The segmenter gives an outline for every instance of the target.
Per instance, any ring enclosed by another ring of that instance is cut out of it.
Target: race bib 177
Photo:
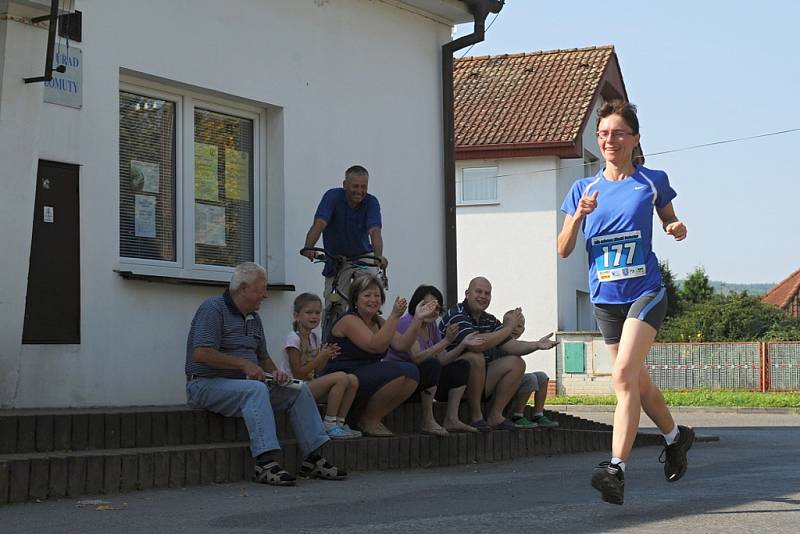
[[[604,282],[644,276],[646,272],[645,260],[640,231],[632,231],[618,234],[593,237],[591,241],[591,255],[595,263],[598,281]]]

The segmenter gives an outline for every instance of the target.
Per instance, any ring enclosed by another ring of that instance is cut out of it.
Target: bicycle
[[[330,303],[326,305],[322,323],[322,343],[327,342],[333,324],[348,311],[348,296],[339,290],[339,282],[340,274],[346,267],[353,270],[347,285],[348,288],[359,274],[359,270],[378,268],[378,277],[381,281],[385,291],[388,291],[388,279],[385,269],[380,268],[380,258],[371,253],[363,254],[352,257],[332,254],[323,248],[313,247],[305,247],[299,251],[302,255],[306,250],[316,252],[312,263],[323,263],[332,262],[334,266],[331,289],[329,299]]]

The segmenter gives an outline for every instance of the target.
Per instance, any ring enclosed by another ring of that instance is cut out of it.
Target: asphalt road
[[[696,426],[698,433],[718,435],[720,442],[697,443],[691,451],[689,473],[678,483],[667,483],[657,459],[661,447],[635,449],[626,474],[626,503],[621,507],[603,503],[589,484],[592,465],[607,458],[607,454],[595,453],[533,458],[520,461],[447,468],[354,474],[347,482],[306,481],[293,488],[276,488],[244,483],[98,497],[108,503],[84,504],[89,498],[0,507],[0,533],[96,533],[119,532],[175,533],[270,532],[293,533],[329,532],[378,533],[411,532],[444,533],[493,532],[758,532],[800,532],[800,414],[769,414],[704,413],[695,411],[676,413],[680,423]],[[611,413],[582,413],[584,417],[607,420]]]

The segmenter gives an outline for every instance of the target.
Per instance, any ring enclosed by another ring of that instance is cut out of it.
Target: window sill
[[[479,201],[461,202],[456,204],[456,207],[485,206],[489,206],[500,205],[500,202],[496,200],[488,200],[484,201]]]
[[[113,271],[126,280],[135,280],[151,282],[156,282],[172,284],[220,287],[227,287],[230,282],[222,280],[202,279],[182,278],[156,275],[135,273],[127,270],[115,270]],[[271,291],[296,291],[295,284],[268,284],[267,289]]]

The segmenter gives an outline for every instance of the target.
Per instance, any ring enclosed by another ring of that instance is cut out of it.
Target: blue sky
[[[638,105],[645,154],[800,127],[800,2],[785,0],[710,0],[649,2],[620,0],[614,2],[509,0],[487,34],[486,41],[475,46],[468,55],[491,55],[614,44],[630,100]],[[682,243],[672,242],[658,232],[653,246],[660,259],[668,260],[675,275],[680,278],[702,265],[711,279],[734,283],[778,282],[800,267],[800,136],[799,132],[646,158],[647,166],[666,170],[678,195],[674,202],[677,214],[686,223],[690,236]],[[471,24],[457,27],[457,36],[472,32]]]

